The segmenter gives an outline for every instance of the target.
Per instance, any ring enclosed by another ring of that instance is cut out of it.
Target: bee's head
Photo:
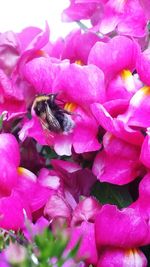
[[[37,116],[39,116],[46,111],[46,101],[44,100],[40,101],[38,101],[34,104],[33,108]]]

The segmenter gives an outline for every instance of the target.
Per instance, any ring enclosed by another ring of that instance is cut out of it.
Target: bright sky
[[[16,32],[21,31],[24,27],[31,26],[37,26],[44,29],[45,25],[45,20],[47,20],[50,26],[52,38],[55,39],[59,36],[64,36],[72,29],[77,26],[73,23],[61,23],[61,13],[63,9],[69,5],[69,0],[0,0],[0,32],[11,30],[16,31]]]

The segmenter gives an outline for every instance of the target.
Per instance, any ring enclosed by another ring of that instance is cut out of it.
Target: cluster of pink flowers
[[[69,237],[69,242],[66,251],[70,250],[81,239],[77,257],[83,262],[63,266],[87,266],[91,264],[96,267],[123,266],[143,267],[147,266],[147,259],[140,248],[150,244],[150,105],[150,54],[148,34],[148,24],[150,17],[150,0],[128,0],[124,1],[100,0],[71,0],[70,5],[63,13],[63,19],[69,21],[90,20],[91,28],[83,32],[79,29],[73,31],[64,39],[60,38],[54,42],[50,41],[50,32],[47,23],[44,31],[34,27],[25,28],[21,33],[8,32],[0,34],[0,110],[2,121],[0,137],[0,153],[1,157],[0,172],[0,228],[16,231],[20,229],[30,241],[30,236],[26,228],[26,219],[30,220],[33,231],[37,232],[39,224],[43,228],[50,224],[53,232],[56,225],[66,225],[66,232]],[[96,182],[117,185],[121,187],[127,185],[133,202],[121,209],[108,201],[104,204],[100,203],[92,194],[92,189]],[[50,110],[36,112],[34,104],[37,96],[46,97],[53,96],[54,101]],[[58,155],[56,159],[44,157],[41,150],[47,146]],[[57,131],[53,125],[57,118],[62,130]]]

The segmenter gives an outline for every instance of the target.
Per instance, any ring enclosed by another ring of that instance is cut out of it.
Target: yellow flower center
[[[25,176],[26,178],[35,182],[37,178],[36,179],[36,175],[27,169],[22,167],[18,167],[17,169],[19,176]]]
[[[150,86],[145,86],[140,89],[143,94],[145,95],[149,95],[150,93]]]
[[[82,66],[84,65],[82,61],[80,60],[76,60],[75,63]]]
[[[125,69],[121,71],[121,76],[123,80],[125,80],[132,76],[132,74],[129,70]]]
[[[122,79],[126,89],[127,89],[128,92],[131,92],[135,90],[135,87],[134,78],[130,70],[125,69],[121,71],[120,75]]]

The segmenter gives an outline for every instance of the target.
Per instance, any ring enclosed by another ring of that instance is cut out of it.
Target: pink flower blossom
[[[143,169],[139,161],[139,152],[140,152],[139,148],[133,145],[127,143],[118,138],[115,137],[107,132],[103,137],[103,141],[104,149],[98,153],[94,161],[93,168],[93,172],[101,182],[107,182],[120,185],[128,183],[142,174],[143,174]]]
[[[86,20],[89,19],[94,27],[93,28],[94,31],[98,31],[103,34],[108,34],[112,32],[117,32],[115,33],[121,34],[138,37],[141,37],[147,34],[146,24],[148,20],[149,14],[146,9],[147,5],[146,0],[143,5],[142,1],[137,0],[131,1],[110,1],[112,0],[107,1],[97,0],[93,1],[77,0],[75,1],[70,1],[70,6],[64,10],[62,18],[66,21],[72,21],[84,19]]]
[[[0,114],[4,111],[8,111],[8,120],[12,118],[18,117],[22,117],[26,112],[26,106],[28,103],[29,99],[35,92],[31,86],[27,84],[25,80],[24,81],[20,75],[20,72],[22,67],[25,63],[33,58],[41,55],[40,49],[48,43],[49,39],[49,29],[47,24],[45,32],[43,32],[37,28],[31,27],[24,29],[21,33],[17,34],[11,32],[7,32],[0,35],[1,50],[0,53],[0,64],[1,90],[0,88],[1,93],[1,97]]]
[[[98,150],[100,147],[97,137],[98,128],[95,119],[92,115],[89,108],[89,104],[97,101],[97,99],[101,102],[105,102],[105,90],[102,71],[93,65],[85,66],[80,66],[76,64],[70,64],[66,63],[59,65],[52,62],[47,58],[42,58],[40,59],[35,59],[27,64],[24,69],[24,75],[37,89],[39,93],[50,93],[54,93],[58,94],[58,106],[60,102],[64,103],[63,108],[72,113],[71,120],[74,121],[75,126],[72,130],[72,133],[64,134],[57,134],[53,132],[48,133],[48,131],[44,132],[38,118],[33,109],[32,112],[33,118],[25,123],[20,133],[20,139],[23,140],[28,136],[33,136],[40,144],[48,144],[54,148],[58,155],[70,155],[72,146],[77,153],[80,153]],[[75,80],[71,80],[73,76]],[[49,86],[51,83],[51,89]],[[78,88],[78,91],[75,89]]]
[[[78,62],[82,65],[83,65],[87,64],[88,56],[93,45],[101,39],[93,32],[88,32],[82,33],[81,30],[74,30],[63,40],[64,44],[60,57],[63,59],[69,59],[71,63]],[[100,40],[104,42],[108,40],[108,38],[104,38]],[[84,46],[84,50],[83,48]]]
[[[105,246],[110,246],[126,248],[137,247],[141,245],[143,245],[147,238],[149,231],[148,223],[144,219],[135,209],[131,208],[125,208],[122,210],[118,210],[116,206],[111,205],[107,204],[102,207],[100,211],[97,215],[95,223],[96,239],[96,240],[98,247]]]
[[[19,146],[14,136],[8,133],[9,134],[0,134],[0,147],[1,163],[2,161],[1,168],[1,178],[0,185],[1,183],[0,198],[0,215],[1,219],[0,222],[0,226],[7,229],[12,229],[17,230],[24,227],[24,221],[25,217],[24,213],[26,213],[29,218],[31,218],[32,213],[38,210],[44,206],[50,195],[51,191],[38,183],[37,178],[33,173],[26,169],[19,167],[20,159]]]
[[[92,111],[100,125],[107,131],[111,133],[115,136],[131,144],[137,145],[141,146],[142,142],[143,142],[144,138],[141,132],[132,128],[127,125],[124,119],[121,118],[121,115],[116,117],[117,118],[113,118],[109,113],[102,105],[97,103],[98,104],[92,104],[91,107]]]
[[[127,37],[123,36],[117,36],[110,39],[107,43],[101,42],[97,42],[93,47],[90,52],[88,62],[90,64],[94,64],[100,68],[104,73],[106,82],[111,80],[113,78],[123,70],[128,70],[132,71],[135,70],[137,57],[139,53],[139,48],[136,42]],[[128,56],[126,53],[127,49],[128,51]]]

